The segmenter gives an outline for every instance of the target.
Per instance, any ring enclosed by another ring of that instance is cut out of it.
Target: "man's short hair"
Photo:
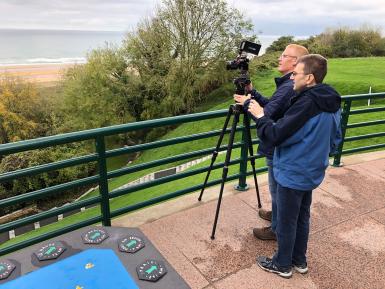
[[[291,44],[287,45],[287,48],[290,48],[295,50],[295,53],[298,58],[302,56],[310,54],[309,53],[309,52],[307,48],[301,45],[295,44]]]
[[[322,83],[322,82],[325,77],[327,73],[327,59],[322,56],[323,55],[315,54],[310,54],[301,57],[298,59],[297,64],[299,63],[303,63],[304,65],[304,73],[307,74],[313,74],[315,79],[316,84]]]

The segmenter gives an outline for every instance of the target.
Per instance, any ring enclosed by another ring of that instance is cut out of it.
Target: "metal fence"
[[[375,138],[385,136],[385,131],[373,133],[369,134],[346,137],[346,133],[348,129],[352,129],[361,127],[374,126],[378,125],[385,124],[385,115],[383,115],[383,119],[373,121],[354,123],[349,123],[349,118],[351,115],[355,115],[378,112],[385,111],[385,107],[378,107],[372,108],[358,109],[352,110],[352,103],[361,100],[374,99],[378,99],[385,98],[385,93],[380,93],[366,94],[343,96],[343,108],[341,116],[342,141],[339,146],[337,154],[335,155],[333,165],[338,167],[341,163],[341,159],[342,155],[355,153],[370,150],[385,148],[385,143],[359,147],[348,149],[342,149],[347,142],[351,142],[359,140]]]
[[[148,200],[122,207],[111,211],[110,203],[111,199],[140,190],[207,172],[208,166],[183,172],[173,175],[163,177],[129,187],[112,190],[109,189],[109,180],[118,177],[142,170],[153,168],[158,166],[209,155],[213,152],[214,147],[207,148],[135,165],[125,167],[111,171],[107,170],[106,159],[111,157],[199,140],[219,136],[221,129],[141,144],[106,151],[106,137],[119,134],[140,130],[224,117],[228,114],[228,109],[152,120],[83,131],[35,139],[0,145],[0,156],[84,141],[93,141],[95,145],[95,152],[87,155],[0,174],[0,183],[12,181],[18,178],[31,176],[92,162],[97,162],[99,174],[76,180],[1,200],[0,208],[22,203],[53,195],[79,187],[97,183],[101,194],[84,200],[80,200],[64,206],[39,213],[0,225],[0,240],[2,234],[42,221],[86,207],[100,204],[100,214],[86,219],[11,245],[4,244],[0,250],[0,256],[50,238],[96,223],[100,222],[105,226],[111,226],[111,218],[154,204],[202,189],[202,185],[195,185],[172,192],[166,192],[162,195]],[[333,165],[340,165],[342,155],[385,147],[385,143],[343,150],[344,143],[351,141],[385,136],[385,131],[376,133],[345,138],[346,130],[359,127],[385,124],[385,119],[367,122],[348,124],[350,115],[374,112],[385,111],[385,107],[351,110],[353,101],[367,99],[385,98],[385,93],[373,93],[375,94],[355,95],[343,97],[342,130],[343,140],[334,159]],[[227,181],[239,179],[238,189],[246,189],[246,177],[252,174],[252,171],[247,171],[247,162],[249,158],[245,141],[244,126],[240,125],[237,129],[238,133],[242,134],[241,141],[234,143],[233,148],[241,148],[240,157],[232,160],[230,166],[239,165],[239,173],[228,176]],[[221,178],[209,181],[208,186],[220,184]],[[214,169],[222,168],[225,163],[218,163],[214,165]],[[266,167],[257,168],[257,173],[267,171]],[[221,151],[228,149],[225,143],[220,149]],[[258,144],[258,139],[252,139],[253,144]],[[254,158],[262,158],[260,155]]]

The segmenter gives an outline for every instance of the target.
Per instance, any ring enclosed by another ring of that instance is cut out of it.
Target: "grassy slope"
[[[325,81],[336,87],[341,95],[345,95],[363,93],[369,93],[369,87],[372,87],[372,92],[381,92],[385,91],[385,84],[383,76],[385,72],[385,57],[371,58],[357,58],[335,59],[329,60],[329,72]]]
[[[343,95],[350,94],[367,93],[371,85],[373,92],[385,91],[385,84],[382,78],[385,71],[385,58],[361,58],[357,59],[330,59],[329,64],[329,71],[326,82],[332,85]],[[190,186],[203,183],[205,173],[196,176],[136,192],[129,195],[123,196],[111,201],[112,210],[124,206]],[[203,148],[216,146],[217,137],[212,139],[202,140],[177,145],[170,147],[160,148],[144,152],[133,164],[141,163]],[[161,139],[165,139],[207,131],[222,128],[224,119],[216,119],[185,124],[180,126],[166,135]],[[99,214],[99,208],[94,208],[79,214],[71,216],[60,222],[55,223],[29,233],[5,243],[7,245],[26,239]],[[211,107],[207,110],[214,110],[226,108],[233,102],[231,96],[232,85],[228,85],[227,87],[220,89],[212,94],[211,101],[206,107]],[[276,71],[252,78],[254,86],[265,95],[270,95],[274,90],[274,83],[271,77],[278,76]],[[110,190],[151,172],[175,165],[170,165],[139,172],[117,178],[108,183]],[[351,117],[351,122],[359,122],[369,120],[384,119],[384,112],[365,114]],[[361,128],[348,131],[347,135],[358,135],[381,131],[385,131],[385,125],[380,126]],[[364,140],[346,143],[345,148],[355,147],[372,143],[385,143],[385,137],[368,140]],[[210,179],[220,178],[221,170],[215,170]],[[229,175],[238,172],[238,166],[232,166]],[[208,165],[208,161],[193,167],[194,169]],[[236,159],[239,155],[239,150],[234,150],[232,156]],[[217,163],[224,160],[224,154],[218,157]],[[202,111],[206,108],[202,106],[198,111]],[[258,166],[262,165],[263,161],[259,160]],[[228,143],[224,140],[223,144]]]
[[[329,62],[329,74],[327,75],[326,82],[337,88],[337,89],[341,95],[347,95],[363,93],[368,93],[371,86],[372,92],[385,92],[385,84],[383,76],[385,73],[385,57],[376,58],[370,57],[372,58],[358,58],[336,59],[331,59]],[[373,127],[364,127],[347,130],[346,136],[364,135],[365,134],[380,132],[385,132],[385,125],[378,125]],[[380,112],[376,113],[364,114],[350,116],[349,123],[364,122],[364,121],[385,119],[385,112]],[[344,149],[375,144],[385,143],[385,137],[381,137],[379,138],[375,138],[351,142],[346,142],[344,145]],[[372,101],[373,107],[378,106],[383,106],[385,103],[385,99]],[[367,100],[354,102],[353,106],[362,105],[362,108],[366,108]],[[355,107],[352,109],[356,109],[359,107]]]

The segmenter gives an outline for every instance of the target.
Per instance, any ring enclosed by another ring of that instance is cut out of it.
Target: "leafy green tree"
[[[276,40],[266,49],[266,53],[277,52],[283,52],[287,45],[291,43],[295,43],[294,38],[294,36],[281,36]]]
[[[63,101],[61,104],[64,121],[64,131],[70,131],[94,128],[132,121],[138,119],[141,109],[141,105],[135,97],[138,87],[134,81],[135,77],[127,71],[127,66],[123,54],[116,48],[107,46],[106,48],[92,51],[88,57],[88,62],[84,65],[78,65],[68,71],[65,77],[63,90],[64,96]],[[128,95],[133,97],[129,99]]]
[[[385,56],[385,38],[382,37],[380,29],[368,26],[364,26],[358,29],[352,29],[348,27],[333,28],[329,28],[319,35],[309,37],[308,39],[298,40],[294,40],[294,36],[282,36],[275,41],[266,49],[266,53],[269,54],[273,52],[283,51],[287,44],[294,43],[302,45],[308,48],[310,53],[317,53],[327,57],[357,57],[380,56]]]
[[[379,29],[364,26],[359,29],[352,29],[348,27],[330,28],[321,34],[311,38],[308,47],[312,53],[318,53],[328,57],[357,57],[380,56],[385,55],[385,39],[383,38]]]
[[[197,104],[203,100],[209,92],[231,78],[231,73],[225,70],[225,60],[233,59],[237,52],[241,40],[251,33],[252,26],[249,21],[244,21],[238,10],[229,8],[225,0],[164,0],[156,10],[154,17],[145,19],[138,25],[135,31],[128,33],[120,48],[109,46],[91,52],[86,64],[74,68],[67,73],[64,83],[64,96],[61,104],[63,121],[62,131],[85,129],[179,114],[193,111]],[[130,135],[132,141],[138,142],[137,135]],[[252,35],[248,40],[256,40]]]
[[[225,71],[224,60],[233,58],[241,41],[251,30],[252,26],[249,21],[244,21],[238,10],[229,8],[226,2],[221,0],[164,0],[158,9],[154,18],[142,21],[135,32],[128,34],[124,47],[129,63],[138,74],[144,89],[142,93],[144,101],[143,119],[188,112],[192,111],[198,102],[202,100],[207,92],[227,80],[230,74]],[[252,36],[251,40],[256,40]]]

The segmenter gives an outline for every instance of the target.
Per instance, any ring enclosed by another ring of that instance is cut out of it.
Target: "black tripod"
[[[218,142],[214,151],[212,155],[211,163],[204,182],[203,187],[200,193],[198,200],[201,201],[204,190],[207,184],[208,179],[210,175],[212,168],[217,156],[225,133],[231,116],[234,115],[230,133],[228,145],[222,175],[221,186],[216,211],[211,237],[211,239],[215,239],[215,233],[219,214],[222,197],[225,183],[227,178],[228,170],[228,166],[230,161],[237,124],[238,124],[240,115],[243,111],[242,106],[238,104],[230,105],[226,118],[225,122],[219,137]],[[250,132],[250,119],[247,113],[245,112],[243,122],[245,129],[246,136],[246,140],[250,157],[250,161],[253,171],[255,185],[258,202],[258,208],[261,208],[261,204],[259,191],[256,173],[255,168],[255,158],[253,154],[252,140]]]

